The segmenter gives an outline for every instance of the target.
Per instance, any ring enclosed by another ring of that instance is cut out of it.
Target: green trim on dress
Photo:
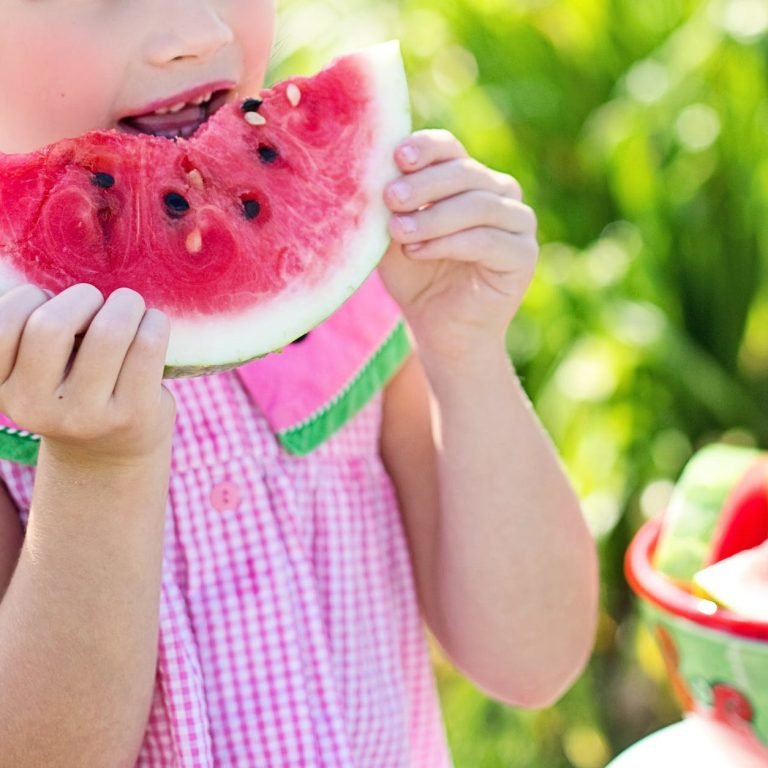
[[[40,442],[40,437],[26,431],[0,425],[0,459],[5,459],[17,463],[27,465],[36,465]]]
[[[306,455],[323,443],[355,416],[388,381],[404,361],[411,349],[405,325],[401,320],[387,338],[360,370],[334,398],[302,422],[285,430],[279,431],[277,436],[282,446],[290,453],[297,455]]]

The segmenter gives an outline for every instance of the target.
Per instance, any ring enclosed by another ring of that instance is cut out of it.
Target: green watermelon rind
[[[756,449],[718,444],[713,444],[702,449],[688,462],[675,488],[663,520],[659,540],[654,553],[654,567],[668,577],[683,582],[691,582],[695,574],[706,565],[711,545],[711,539],[724,505],[732,489],[757,458],[760,452]]]

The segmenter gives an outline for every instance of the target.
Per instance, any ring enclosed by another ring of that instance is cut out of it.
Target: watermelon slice
[[[172,329],[167,361],[168,375],[190,375],[228,368],[285,346],[332,313],[361,285],[386,250],[388,213],[382,198],[384,185],[397,175],[393,149],[410,131],[407,86],[398,44],[394,41],[343,57],[312,78],[293,77],[254,97],[221,108],[187,140],[110,131],[94,132],[23,155],[0,155],[0,292],[26,281],[57,292],[80,281],[94,284],[106,295],[122,285],[132,288],[170,316]]]
[[[661,531],[654,555],[654,567],[665,575],[685,585],[690,585],[693,576],[710,562],[713,533],[721,517],[721,512],[733,489],[761,455],[754,449],[718,444],[713,444],[702,449],[688,462],[675,488],[667,510],[663,518]]]
[[[768,541],[760,545],[740,552],[709,566],[695,574],[693,581],[699,592],[713,601],[745,618],[755,621],[768,622]]]
[[[763,458],[752,464],[729,494],[727,498],[712,534],[708,563],[715,563],[747,549],[755,547],[768,539],[768,458]]]

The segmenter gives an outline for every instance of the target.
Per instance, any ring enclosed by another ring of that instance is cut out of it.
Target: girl
[[[208,378],[161,383],[168,319],[127,288],[107,296],[83,283],[52,297],[25,285],[0,297],[0,411],[40,437],[36,467],[0,462],[0,767],[101,766],[437,768],[450,765],[421,619],[456,665],[490,695],[515,705],[538,708],[555,700],[580,672],[589,654],[596,612],[596,557],[576,499],[506,357],[505,330],[531,278],[536,258],[535,219],[514,179],[473,162],[453,135],[430,130],[409,136],[395,154],[401,174],[383,193],[390,208],[392,245],[376,276],[336,315],[282,355]],[[0,151],[21,152],[95,128],[125,130],[124,119],[225,87],[232,101],[261,87],[273,39],[274,0],[5,0],[0,31]],[[185,126],[144,115],[142,129],[178,132]],[[71,366],[74,335],[85,334]]]

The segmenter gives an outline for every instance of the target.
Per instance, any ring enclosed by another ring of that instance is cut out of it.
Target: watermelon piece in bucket
[[[736,505],[729,504],[730,498],[742,479],[759,460],[761,453],[755,449],[712,443],[695,454],[684,468],[662,520],[659,538],[654,555],[654,566],[660,572],[684,585],[690,585],[694,575],[712,561],[712,550],[718,546],[713,540],[715,531],[718,531],[718,541],[726,534],[726,530],[718,528],[724,508],[730,507],[729,519],[733,525],[739,520],[737,512],[741,507],[741,496]]]
[[[410,131],[407,85],[397,42],[391,42],[342,57],[314,77],[294,77],[252,97],[222,107],[188,139],[104,131],[64,140],[27,155],[0,155],[0,293],[24,281],[58,292],[80,281],[94,284],[106,295],[122,285],[138,290],[150,305],[164,310],[172,321],[167,363],[167,375],[193,375],[232,367],[286,346],[331,314],[364,282],[386,250],[388,211],[383,201],[383,187],[398,174],[393,158],[395,147]]]
[[[700,594],[746,619],[768,623],[768,541],[759,546],[741,551],[709,566],[696,574],[693,580]]]
[[[754,462],[739,480],[728,496],[712,534],[708,563],[715,563],[747,549],[752,549],[768,539],[768,458],[763,458]]]

